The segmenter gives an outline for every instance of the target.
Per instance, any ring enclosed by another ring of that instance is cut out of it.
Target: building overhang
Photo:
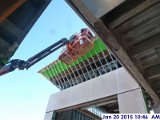
[[[51,1],[52,0],[7,0],[3,0],[1,1],[0,2],[0,67],[1,67],[7,63],[8,61],[13,55],[23,40],[24,38],[33,26],[34,24],[45,9]]]

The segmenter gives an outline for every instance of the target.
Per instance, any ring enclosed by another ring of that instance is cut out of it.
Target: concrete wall
[[[80,84],[67,89],[61,91],[55,94],[51,95],[46,112],[50,111],[62,109],[68,107],[75,106],[79,104],[84,104],[84,103],[93,101],[107,97],[114,95],[121,94],[128,91],[133,90],[140,88],[140,87],[135,81],[126,71],[124,68],[121,68],[116,70],[105,74],[93,79]]]

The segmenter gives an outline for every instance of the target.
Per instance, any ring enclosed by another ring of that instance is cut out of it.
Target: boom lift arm
[[[9,61],[7,65],[6,65],[0,69],[0,76],[8,73],[14,71],[17,67],[20,70],[28,69],[29,68],[38,62],[42,59],[49,55],[55,51],[63,46],[66,46],[64,45],[68,44],[69,40],[66,39],[68,38],[62,38],[62,39],[50,46],[43,50],[37,54],[33,56],[26,61],[18,59],[16,59]]]
[[[57,42],[33,56],[26,61],[18,59],[16,59],[9,61],[7,65],[6,65],[0,69],[0,76],[8,73],[14,71],[17,67],[20,70],[28,69],[29,68],[41,60],[63,46],[67,45],[66,46],[65,50],[63,50],[61,55],[59,56],[59,60],[60,60],[66,64],[70,64],[74,61],[78,59],[78,58],[82,56],[92,49],[94,45],[94,38],[92,34],[89,29],[85,28],[80,30],[82,31],[78,34],[72,35],[72,36],[69,41],[67,38],[63,38]]]

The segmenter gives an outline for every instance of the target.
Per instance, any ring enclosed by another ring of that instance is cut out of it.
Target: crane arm
[[[66,46],[64,45],[68,44],[69,40],[68,42],[67,38],[62,38],[62,39],[48,47],[37,54],[33,56],[26,61],[18,59],[15,59],[8,62],[8,64],[7,64],[3,67],[0,69],[0,76],[8,73],[14,71],[17,67],[20,70],[28,69],[29,68],[34,65],[34,64],[38,62],[42,59],[46,57],[55,51],[63,46]]]

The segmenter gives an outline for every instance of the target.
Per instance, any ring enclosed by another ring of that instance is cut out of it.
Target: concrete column
[[[132,90],[127,92],[121,93],[123,94],[118,94],[118,99],[119,109],[120,113],[148,113],[147,110],[147,109],[143,95],[141,90],[140,88],[138,89]]]

